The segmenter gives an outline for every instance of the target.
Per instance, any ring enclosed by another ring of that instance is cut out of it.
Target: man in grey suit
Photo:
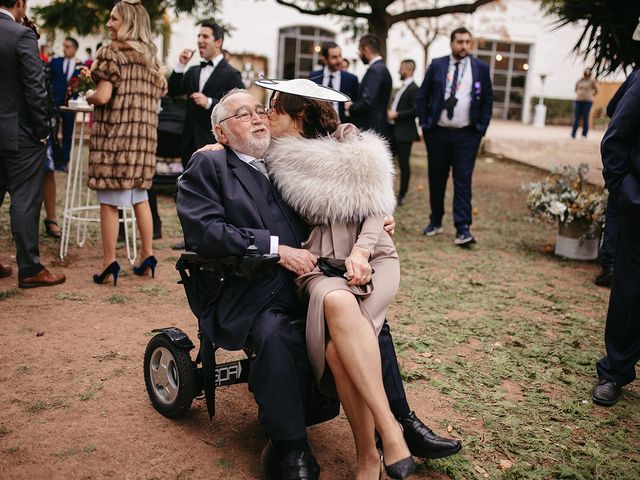
[[[0,77],[0,206],[7,190],[11,198],[10,214],[11,228],[17,251],[19,287],[29,288],[59,284],[65,281],[65,275],[52,273],[40,264],[38,226],[43,190],[45,146],[49,130],[49,122],[46,105],[46,91],[44,85],[44,71],[39,55],[35,32],[20,24],[26,12],[26,0],[0,0],[0,54],[0,62],[5,73]],[[0,265],[0,276],[11,276],[11,267]]]

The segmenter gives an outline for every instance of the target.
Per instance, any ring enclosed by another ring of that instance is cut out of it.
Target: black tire
[[[184,414],[191,406],[197,387],[195,367],[187,350],[177,348],[165,334],[158,334],[150,340],[146,348],[144,359],[144,378],[148,395],[155,409],[164,416],[170,418],[175,418]]]

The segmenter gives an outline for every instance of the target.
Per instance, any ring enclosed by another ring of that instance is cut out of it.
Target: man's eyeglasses
[[[219,121],[218,124],[220,124],[225,121],[232,118],[236,118],[243,122],[250,122],[255,112],[260,118],[266,118],[269,114],[271,109],[267,110],[263,106],[259,106],[253,111],[245,107],[239,109],[235,114],[225,118]]]

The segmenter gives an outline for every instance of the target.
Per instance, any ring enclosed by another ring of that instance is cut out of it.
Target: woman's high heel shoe
[[[139,276],[145,275],[148,270],[152,271],[151,272],[152,278],[155,278],[155,269],[157,265],[157,259],[153,255],[148,257],[137,267],[133,267],[133,273]]]
[[[109,275],[113,275],[114,286],[117,286],[117,280],[120,270],[120,266],[117,261],[113,261],[100,275],[96,274],[93,275],[93,279],[94,283],[99,284],[104,284]]]
[[[411,456],[389,465],[384,464],[384,468],[386,473],[389,478],[402,480],[408,478],[415,470],[415,464],[413,459]]]

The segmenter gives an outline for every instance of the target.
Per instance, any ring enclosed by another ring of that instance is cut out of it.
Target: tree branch
[[[290,2],[285,0],[275,0],[277,4],[292,8],[303,14],[316,15],[325,15],[330,14],[340,16],[345,16],[355,18],[363,18],[368,19],[371,17],[371,13],[362,12],[349,8],[339,9],[335,7],[326,7],[318,8],[314,10],[301,7],[295,4],[295,0]]]
[[[391,24],[412,19],[430,17],[437,17],[442,15],[458,13],[473,13],[480,7],[486,4],[494,2],[496,0],[476,0],[472,3],[467,3],[457,4],[436,8],[412,10],[391,16]],[[280,0],[275,0],[279,2],[280,4]]]

